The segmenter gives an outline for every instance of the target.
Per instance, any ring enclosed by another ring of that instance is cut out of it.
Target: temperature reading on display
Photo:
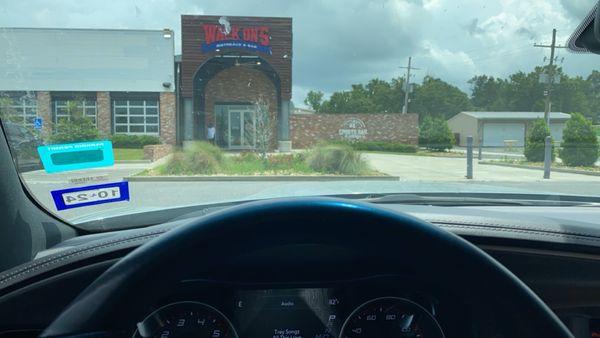
[[[235,306],[234,324],[241,336],[246,337],[291,338],[338,338],[341,325],[343,320],[339,313],[340,300],[331,289],[277,289],[273,290],[258,290],[242,291],[238,293],[235,304],[244,303],[244,307]]]

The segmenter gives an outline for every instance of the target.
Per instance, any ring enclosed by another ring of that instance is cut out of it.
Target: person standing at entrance
[[[211,122],[208,126],[207,131],[207,138],[208,142],[214,145],[215,143],[215,138],[216,130],[213,124]]]

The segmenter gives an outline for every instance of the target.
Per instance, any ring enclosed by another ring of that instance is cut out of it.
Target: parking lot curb
[[[295,176],[285,175],[261,176],[241,175],[239,176],[129,176],[124,179],[130,182],[191,182],[240,181],[258,182],[273,181],[299,182],[300,181],[399,181],[399,176],[345,176],[331,175]]]
[[[543,171],[545,169],[542,167],[507,163],[497,163],[484,161],[480,161],[479,164],[484,165],[493,165],[497,166],[510,167],[524,169],[530,169]],[[597,172],[574,169],[564,168],[560,168],[552,167],[551,170],[552,172],[569,173],[585,175],[594,176],[600,176],[600,171]]]

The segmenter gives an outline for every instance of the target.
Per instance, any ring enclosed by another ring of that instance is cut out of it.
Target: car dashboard
[[[465,312],[458,310],[458,302],[448,295],[435,293],[421,286],[411,285],[402,276],[374,276],[355,280],[281,285],[253,285],[227,284],[198,280],[182,281],[176,291],[149,307],[150,312],[131,329],[135,337],[185,336],[189,334],[198,334],[204,337],[263,337],[286,338],[313,337],[325,338],[336,337],[374,337],[385,325],[400,328],[399,337],[443,337],[442,331],[448,336],[460,336],[459,327],[468,326]]]
[[[175,337],[201,333],[203,337],[267,337],[271,338],[330,337],[374,337],[381,328],[393,324],[399,337],[508,337],[535,336],[535,332],[523,335],[519,326],[511,324],[520,311],[507,304],[501,308],[488,307],[485,299],[477,299],[468,294],[454,294],[445,289],[443,274],[434,280],[425,280],[399,266],[357,258],[363,254],[341,252],[307,246],[300,248],[279,248],[280,252],[259,253],[230,262],[221,269],[192,274],[163,290],[148,289],[144,296],[117,310],[116,332],[123,337]],[[491,255],[529,286],[563,321],[577,338],[600,337],[600,234],[594,221],[595,210],[583,208],[451,207],[386,205],[385,207],[414,215],[461,236]],[[85,288],[104,271],[133,249],[190,220],[183,219],[145,228],[97,234],[73,238],[38,256],[35,261],[0,274],[0,337],[35,337]],[[149,285],[154,276],[147,276]],[[419,257],[404,257],[408,260]]]

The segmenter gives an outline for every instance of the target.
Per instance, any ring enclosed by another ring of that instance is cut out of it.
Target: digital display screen
[[[233,321],[240,337],[289,338],[333,338],[338,336],[344,320],[340,314],[340,297],[331,289],[273,289],[269,290],[243,290],[236,293]]]

